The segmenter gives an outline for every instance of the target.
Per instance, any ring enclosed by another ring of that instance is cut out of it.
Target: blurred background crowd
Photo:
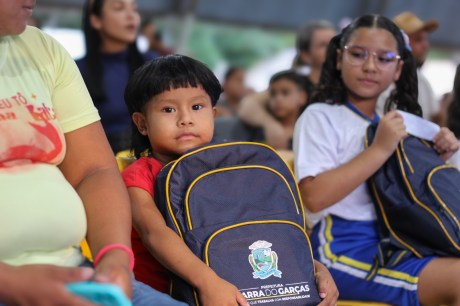
[[[424,110],[424,117],[443,125],[443,112],[450,99],[457,65],[460,61],[460,31],[453,30],[460,27],[460,20],[455,13],[460,7],[460,2],[453,0],[443,0],[436,2],[425,0],[400,1],[394,0],[326,0],[322,1],[304,0],[143,0],[132,1],[111,0],[115,14],[120,14],[118,21],[101,18],[99,28],[84,18],[84,0],[40,0],[30,21],[31,25],[37,26],[61,42],[77,62],[92,96],[101,114],[103,124],[114,151],[118,152],[128,147],[129,117],[124,116],[125,123],[116,118],[111,105],[123,105],[122,98],[125,79],[109,77],[117,71],[110,58],[99,58],[97,54],[100,50],[111,52],[109,48],[88,41],[89,36],[102,37],[102,43],[120,40],[124,49],[133,32],[136,50],[130,68],[137,67],[135,56],[139,51],[146,61],[165,54],[178,53],[190,56],[203,62],[211,68],[222,83],[224,90],[219,107],[219,117],[232,118],[216,120],[216,136],[222,140],[243,140],[264,141],[278,149],[289,149],[294,122],[307,103],[308,98],[318,81],[326,47],[329,40],[356,17],[365,14],[380,14],[395,20],[399,17],[398,25],[405,29],[411,40],[412,52],[418,57],[420,102]],[[307,95],[299,97],[290,97],[291,111],[283,104],[283,92],[289,92],[289,86],[296,86]],[[309,77],[299,81],[293,76],[276,74],[289,68]],[[105,70],[102,87],[97,65],[102,61],[113,70]],[[129,9],[139,15],[140,20],[130,23],[129,18]],[[110,100],[115,104],[99,103],[98,98]],[[117,23],[127,22],[124,28],[117,29]],[[240,103],[246,96],[251,96],[248,103]],[[97,14],[93,12],[87,12],[86,17]],[[97,88],[105,88],[105,94]],[[91,28],[94,34],[87,34]]]

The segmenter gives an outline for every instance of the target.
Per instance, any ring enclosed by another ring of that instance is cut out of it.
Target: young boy
[[[163,165],[176,159],[190,149],[209,143],[213,135],[215,110],[215,105],[222,90],[218,80],[205,65],[189,57],[178,55],[171,55],[153,60],[137,70],[128,83],[125,93],[125,100],[135,125],[133,136],[133,151],[138,159],[122,173],[131,199],[134,231],[132,237],[133,249],[136,255],[136,265],[134,271],[137,279],[163,291],[168,289],[169,280],[164,270],[159,263],[195,287],[198,291],[200,300],[203,305],[249,305],[245,299],[235,286],[220,278],[203,262],[191,252],[187,246],[173,230],[168,227],[153,200],[154,181]],[[327,304],[336,302],[337,292],[334,282],[325,267],[317,265],[319,288],[323,298],[327,296]]]

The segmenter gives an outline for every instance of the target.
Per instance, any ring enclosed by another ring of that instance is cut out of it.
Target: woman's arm
[[[267,90],[262,92],[248,95],[240,102],[239,115],[242,121],[252,126],[263,128],[267,144],[275,148],[282,149],[287,149],[289,145],[289,140],[293,136],[288,134],[280,122],[273,117],[267,110],[267,107],[269,99],[269,94]]]
[[[134,227],[139,234],[144,244],[150,252],[161,264],[193,286],[198,289],[201,301],[203,305],[235,305],[236,301],[240,305],[247,305],[246,301],[236,287],[217,276],[217,274],[196,256],[193,254],[181,238],[171,229],[166,224],[151,196],[148,192],[143,189],[135,187],[129,187],[128,190],[131,200]]]
[[[340,166],[334,169],[326,171],[314,177],[306,177],[299,182],[299,187],[304,205],[312,212],[317,212],[329,207],[342,199],[349,194],[379,169],[394,151],[399,141],[407,135],[402,117],[397,112],[391,111],[380,120],[376,135],[372,145],[347,163]]]
[[[117,243],[130,247],[131,217],[129,198],[117,166],[115,158],[108,143],[100,122],[96,122],[76,130],[65,134],[67,149],[65,159],[59,167],[66,178],[76,190],[83,202],[86,212],[88,224],[87,240],[93,254],[96,255],[106,245]],[[113,249],[103,256],[96,269],[96,280],[107,281],[119,284],[128,296],[131,296],[129,261],[129,256],[125,251],[118,249]]]

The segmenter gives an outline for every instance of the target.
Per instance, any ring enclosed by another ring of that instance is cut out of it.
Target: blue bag
[[[190,249],[221,277],[233,284],[241,291],[251,305],[263,303],[267,305],[317,305],[320,301],[315,282],[315,272],[310,242],[306,230],[306,221],[302,204],[296,182],[290,169],[274,150],[262,144],[239,142],[204,146],[192,151],[164,167],[156,179],[155,192],[155,201],[167,224],[183,239]],[[175,298],[191,305],[201,305],[196,290],[180,278],[173,276],[171,295]]]
[[[375,205],[381,230],[382,246],[379,259],[381,266],[387,266],[404,257],[400,250],[411,252],[420,258],[432,255],[443,256],[460,256],[460,171],[454,166],[446,164],[440,158],[438,154],[432,147],[432,143],[410,135],[399,143],[394,154],[387,161],[367,182]],[[371,143],[376,133],[377,125],[370,125],[367,130],[367,144]]]

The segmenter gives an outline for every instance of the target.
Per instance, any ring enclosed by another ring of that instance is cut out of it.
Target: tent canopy
[[[325,19],[339,25],[344,18],[354,18],[360,15],[378,13],[391,18],[403,11],[408,10],[413,12],[423,20],[434,19],[440,21],[440,27],[430,37],[431,43],[437,47],[460,48],[460,19],[457,14],[460,10],[460,0],[441,0],[437,1],[425,0],[317,0],[137,0],[141,11],[143,15],[178,15],[193,14],[196,19],[227,23],[236,25],[255,26],[276,29],[296,30],[302,24],[310,20]],[[49,6],[61,8],[81,8],[85,0],[39,0],[38,5],[42,7]]]

